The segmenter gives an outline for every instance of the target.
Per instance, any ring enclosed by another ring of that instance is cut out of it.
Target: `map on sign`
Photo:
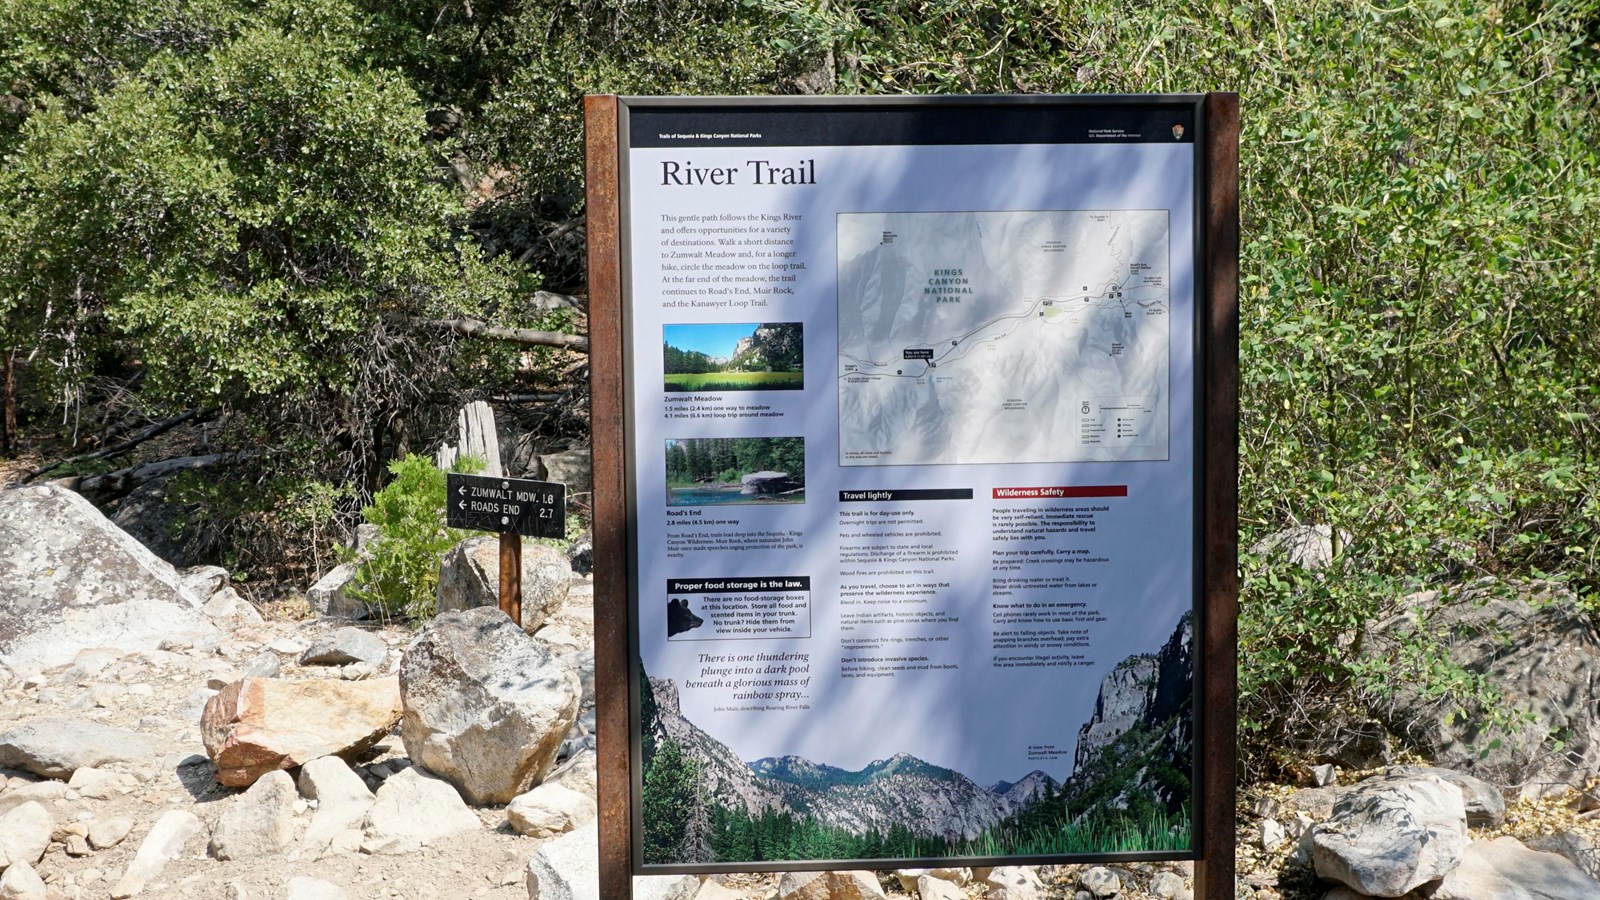
[[[839,214],[838,219],[838,315],[840,464],[846,466],[1163,460],[1168,458],[1169,237],[1167,210],[1037,211]]]

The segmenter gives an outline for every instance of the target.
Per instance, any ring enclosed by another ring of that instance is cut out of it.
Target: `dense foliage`
[[[379,485],[386,462],[435,439],[462,397],[512,386],[517,355],[426,324],[464,315],[522,327],[571,325],[529,302],[531,286],[581,291],[580,95],[586,93],[1239,91],[1243,97],[1242,473],[1243,722],[1253,765],[1327,735],[1398,682],[1419,682],[1442,694],[1476,692],[1474,679],[1437,665],[1436,648],[1420,644],[1399,659],[1364,659],[1357,651],[1365,623],[1394,612],[1407,592],[1483,577],[1564,580],[1591,606],[1600,604],[1600,310],[1592,300],[1600,257],[1600,1],[1231,4],[1205,0],[820,1],[508,0],[470,5],[420,0],[0,0],[0,353],[29,437],[54,431],[89,448],[84,401],[112,410],[100,432],[193,410],[215,420],[211,441],[251,453],[262,483],[337,502],[347,521]],[[1300,565],[1264,539],[1294,525],[1326,526],[1333,539],[1330,564]],[[696,480],[743,467],[736,459],[675,469]],[[17,435],[0,426],[0,453]]]

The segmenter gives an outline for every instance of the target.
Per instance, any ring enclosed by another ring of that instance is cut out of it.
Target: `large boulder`
[[[0,587],[0,656],[13,671],[39,670],[70,663],[82,649],[105,646],[131,652],[155,651],[166,642],[193,644],[222,637],[201,610],[202,603],[183,582],[176,569],[113,524],[81,495],[57,485],[43,485],[0,490]]]
[[[180,539],[182,521],[190,512],[192,505],[175,502],[169,494],[170,478],[160,478],[139,485],[117,502],[114,509],[110,510],[110,521],[162,559],[178,567],[198,565],[202,560],[197,548]]]
[[[1465,807],[1460,788],[1431,774],[1409,779],[1381,778],[1352,787],[1335,806],[1331,818],[1313,828],[1310,839],[1315,872],[1324,880],[1342,883],[1363,894],[1381,897],[1399,897],[1419,886],[1442,877],[1458,866],[1468,841]]]
[[[598,854],[598,829],[592,824],[542,844],[527,865],[525,882],[530,900],[596,900],[599,891]]]
[[[1496,839],[1474,841],[1466,848],[1459,866],[1447,874],[1430,896],[1434,900],[1570,900],[1600,897],[1600,884],[1567,859],[1559,855],[1532,850],[1511,836]]]
[[[448,552],[441,563],[436,609],[440,612],[499,606],[499,538],[492,536],[478,536],[462,542]],[[567,599],[572,572],[571,565],[564,553],[548,545],[530,542],[523,546],[521,564],[522,628],[531,635],[560,609]]]
[[[68,780],[80,768],[117,764],[136,764],[157,761],[169,748],[168,743],[160,738],[97,723],[60,718],[46,717],[19,724],[0,734],[0,766],[27,771],[48,778]]]
[[[561,743],[576,719],[581,693],[578,677],[495,607],[443,613],[423,628],[407,649],[399,671],[404,714],[400,733],[411,760],[450,781],[473,804],[505,804],[543,779],[553,766]]]
[[[575,494],[590,493],[593,489],[592,461],[590,449],[587,446],[539,456],[540,465],[545,474],[544,480],[564,484],[569,498]]]
[[[1328,524],[1294,526],[1265,537],[1252,546],[1249,551],[1253,555],[1272,558],[1283,558],[1291,563],[1313,571],[1326,569],[1334,560],[1333,530]],[[1346,537],[1341,532],[1341,540]]]
[[[1434,775],[1457,786],[1462,791],[1467,819],[1469,828],[1490,828],[1500,825],[1506,814],[1506,804],[1501,791],[1498,787],[1468,775],[1448,769],[1426,766],[1390,766],[1385,769],[1384,777],[1411,778],[1422,775]]]
[[[1483,677],[1500,695],[1494,710],[1470,704],[1462,716],[1455,700],[1430,697],[1422,686],[1397,678],[1393,703],[1385,713],[1390,728],[1410,740],[1439,766],[1464,772],[1527,798],[1557,795],[1600,776],[1600,632],[1569,591],[1540,584],[1508,596],[1509,587],[1487,582],[1455,594],[1428,592],[1408,598],[1408,611],[1373,625],[1365,643],[1368,653],[1391,658],[1422,634],[1436,635],[1447,643],[1450,660]],[[1496,711],[1514,716],[1509,731],[1493,724]]]
[[[393,677],[359,682],[320,680],[297,682],[274,679],[246,678],[223,687],[206,705],[201,722],[201,736],[208,754],[217,767],[217,781],[236,788],[250,785],[267,772],[298,767],[311,760],[327,755],[354,756],[370,748],[391,732],[401,713],[399,680]]]

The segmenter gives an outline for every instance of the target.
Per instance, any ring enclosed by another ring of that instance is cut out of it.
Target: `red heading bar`
[[[993,489],[993,499],[1046,499],[1126,497],[1128,493],[1127,485],[1099,485],[1097,486],[1056,486],[1002,487]]]

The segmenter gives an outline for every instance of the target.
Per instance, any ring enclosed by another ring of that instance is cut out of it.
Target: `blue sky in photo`
[[[715,358],[727,358],[732,356],[735,347],[740,339],[751,336],[761,323],[714,323],[710,324],[693,324],[663,325],[665,343],[682,350],[697,351]]]

